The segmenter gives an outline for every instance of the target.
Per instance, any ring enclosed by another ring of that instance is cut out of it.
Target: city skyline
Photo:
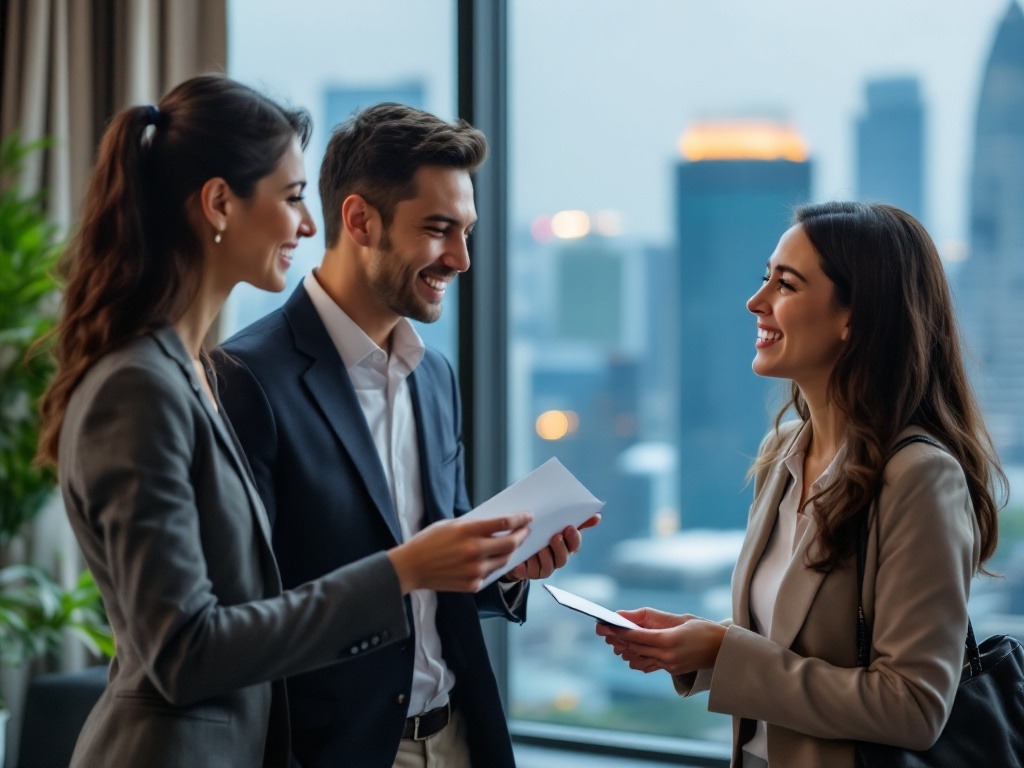
[[[925,109],[920,97],[920,81],[915,77],[887,77],[868,80],[865,85],[866,108],[857,121],[856,183],[857,199],[863,202],[881,200],[896,206],[921,219],[924,208],[923,189],[923,164]]]
[[[727,4],[681,3],[674,0],[647,0],[625,9],[609,0],[562,0],[556,5],[535,0],[510,2],[510,187],[513,225],[524,225],[539,215],[566,209],[620,210],[625,234],[654,243],[667,243],[672,235],[671,172],[679,137],[696,119],[737,115],[780,116],[798,127],[807,140],[816,168],[812,192],[815,198],[856,197],[853,119],[863,111],[863,85],[871,77],[901,75],[919,76],[926,109],[926,221],[943,251],[954,256],[967,240],[967,194],[973,121],[984,62],[997,24],[1010,0],[978,0],[961,10],[938,12],[925,0],[870,0],[821,12],[820,3],[802,0],[774,3],[740,0]],[[427,84],[427,109],[450,117],[454,112],[454,4],[441,0],[389,0],[370,6],[306,0],[284,15],[271,0],[230,2],[230,71],[297,104],[313,107],[327,84],[387,84],[421,76]],[[314,171],[328,126],[318,125],[309,153]],[[610,28],[616,30],[614,47],[592,46]],[[302,40],[302,46],[280,45],[279,40]]]
[[[974,376],[988,425],[1004,463],[1024,464],[1024,313],[1020,292],[1024,291],[1024,93],[1024,13],[1017,5],[1010,7],[1001,22],[987,62],[976,119],[977,131],[971,187],[971,266],[959,276],[959,296],[964,330],[977,357],[978,366]]]
[[[926,14],[923,0],[865,0],[855,11],[840,7],[827,14],[800,13],[803,0],[789,0],[785,17],[772,17],[761,2],[738,0],[723,9],[656,0],[639,3],[630,15],[610,8],[607,16],[582,11],[605,0],[563,0],[555,7],[533,0],[510,2],[510,273],[516,273],[524,239],[532,224],[565,209],[578,209],[613,220],[612,230],[640,249],[671,251],[677,247],[671,183],[661,190],[650,179],[671,179],[683,150],[680,139],[710,118],[765,118],[774,102],[777,120],[799,135],[812,165],[809,199],[826,198],[830,183],[850,198],[860,197],[855,173],[857,124],[871,108],[871,83],[901,77],[917,82],[923,119],[925,220],[945,256],[963,257],[979,239],[967,229],[970,163],[985,66],[1000,21],[1017,0],[978,0],[970,14]],[[270,4],[230,2],[232,73],[313,110],[317,128],[306,156],[312,180],[331,125],[342,116],[324,106],[331,91],[391,92],[412,86],[427,109],[449,117],[454,110],[454,5],[444,0],[386,0],[371,9],[345,6],[345,28],[371,30],[400,17],[387,36],[365,34],[346,41],[336,58],[323,57],[321,44],[339,32],[328,21],[340,19],[337,5],[317,0],[303,0],[301,13],[285,14],[266,24]],[[672,71],[674,63],[699,59],[704,54],[714,77],[613,88],[627,73]],[[622,39],[614,54],[603,58],[588,50],[575,54],[585,30],[612,23]],[[319,236],[299,247],[293,271],[298,276],[320,260]],[[304,36],[306,44],[297,51],[258,44],[270,30],[279,37]],[[765,259],[785,224],[775,234],[749,246],[752,270]],[[618,140],[611,150],[590,147],[611,134]],[[771,67],[752,67],[750,63],[772,53]],[[319,208],[313,184],[307,192],[314,212]],[[1007,431],[997,415],[993,429],[999,438]],[[974,334],[981,357],[985,355],[985,337]],[[669,46],[669,38],[688,44],[682,52]],[[616,81],[606,70],[617,65],[622,69]],[[590,156],[600,157],[600,168],[586,165]],[[666,23],[685,16],[689,26]],[[606,98],[597,98],[595,83],[600,83]],[[643,106],[642,120],[629,105]],[[623,68],[627,50],[635,54]]]
[[[765,263],[788,224],[788,207],[810,199],[859,198],[856,170],[857,123],[869,110],[869,83],[899,77],[916,80],[922,113],[924,221],[947,256],[967,252],[971,164],[985,63],[1010,0],[983,0],[939,10],[929,0],[871,0],[822,8],[818,0],[729,0],[723,3],[644,0],[624,6],[611,0],[509,0],[508,152],[507,335],[490,340],[506,353],[504,402],[483,417],[506,421],[506,480],[521,477],[550,456],[556,456],[606,503],[602,525],[586,533],[586,549],[558,576],[560,585],[612,607],[646,605],[716,617],[730,615],[729,578],[752,494],[744,478],[770,417],[764,390],[780,387],[751,373],[756,328],[744,302],[759,286]],[[232,44],[229,72],[312,110],[318,127],[307,154],[312,182],[332,118],[322,108],[328,91],[423,83],[424,107],[447,118],[455,114],[455,4],[446,0],[385,0],[369,5],[302,0],[285,12],[269,0],[230,0]],[[509,634],[509,710],[513,718],[726,741],[732,736],[728,719],[709,715],[702,699],[681,700],[654,676],[636,676],[574,632],[579,619],[531,597],[531,621]],[[1002,631],[1022,596],[1018,507],[995,564],[1008,577],[973,593],[972,616],[980,632]],[[684,134],[694,154],[722,145],[727,129],[745,121],[757,121],[793,155],[752,161],[685,157]],[[484,454],[493,448],[475,432],[466,450]],[[322,248],[315,240],[303,247],[318,261]],[[476,264],[492,257],[470,245]],[[275,42],[301,40],[299,48]]]

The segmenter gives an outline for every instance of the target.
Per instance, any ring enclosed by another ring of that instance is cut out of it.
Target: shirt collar
[[[783,461],[795,481],[803,482],[803,461],[811,439],[811,430],[809,424],[805,424],[791,445],[789,450]],[[832,461],[821,474],[812,484],[811,489],[812,493],[816,493],[829,483],[844,459],[846,452],[846,443],[844,442],[840,447]]]
[[[378,351],[384,352],[334,301],[319,283],[314,270],[304,277],[303,285],[348,371],[360,365]],[[392,333],[391,342],[392,353],[411,373],[423,358],[425,348],[421,338],[408,319],[403,317],[399,321]]]

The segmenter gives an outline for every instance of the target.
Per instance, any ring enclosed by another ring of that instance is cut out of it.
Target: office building
[[[811,166],[804,140],[792,127],[770,121],[705,122],[692,126],[681,138],[682,157],[676,169],[676,227],[679,267],[678,298],[680,318],[679,467],[681,525],[683,529],[744,527],[751,493],[743,480],[769,423],[767,404],[779,383],[758,378],[751,370],[756,332],[754,317],[746,310],[745,301],[760,287],[765,265],[783,232],[789,227],[794,208],[809,199]]]
[[[890,77],[869,80],[866,85],[866,109],[857,122],[857,148],[856,166],[858,199],[865,202],[884,202],[900,207],[921,220],[923,214],[924,111],[918,80],[913,77]]]
[[[958,289],[963,326],[979,365],[975,375],[987,421],[1004,463],[1024,464],[1024,302],[1020,301],[1024,290],[1024,14],[1016,1],[1011,3],[998,27],[985,68],[977,111],[971,184],[970,255],[960,274]]]

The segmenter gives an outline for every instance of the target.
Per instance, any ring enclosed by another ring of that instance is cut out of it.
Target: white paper
[[[545,583],[545,588],[559,604],[589,616],[601,622],[626,629],[637,629],[642,628],[630,620],[600,605],[574,594]]]
[[[466,514],[463,519],[489,519],[524,512],[532,513],[533,519],[529,525],[530,533],[522,544],[517,548],[506,566],[485,578],[481,588],[490,584],[509,570],[522,563],[548,545],[552,537],[568,526],[578,526],[601,510],[605,504],[593,496],[556,458],[552,458],[520,480],[481,504]]]

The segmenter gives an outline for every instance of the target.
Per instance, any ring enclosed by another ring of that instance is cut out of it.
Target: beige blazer
[[[781,460],[757,473],[745,540],[733,575],[733,615],[713,671],[675,677],[676,688],[684,697],[710,686],[709,710],[733,715],[733,766],[741,765],[741,746],[751,737],[756,720],[766,720],[769,764],[786,768],[854,768],[856,740],[880,742],[916,749],[928,748],[938,737],[949,713],[963,666],[969,586],[979,562],[980,536],[962,468],[951,455],[927,444],[913,443],[896,454],[885,468],[883,488],[871,510],[864,582],[864,607],[872,634],[870,669],[858,668],[856,650],[857,582],[855,557],[827,575],[804,567],[805,555],[816,546],[817,528],[811,520],[780,586],[769,638],[751,631],[749,596],[751,578],[773,529],[788,473]],[[804,426],[794,421],[765,439],[762,452],[790,443]],[[911,428],[899,435],[926,434],[923,429]]]

